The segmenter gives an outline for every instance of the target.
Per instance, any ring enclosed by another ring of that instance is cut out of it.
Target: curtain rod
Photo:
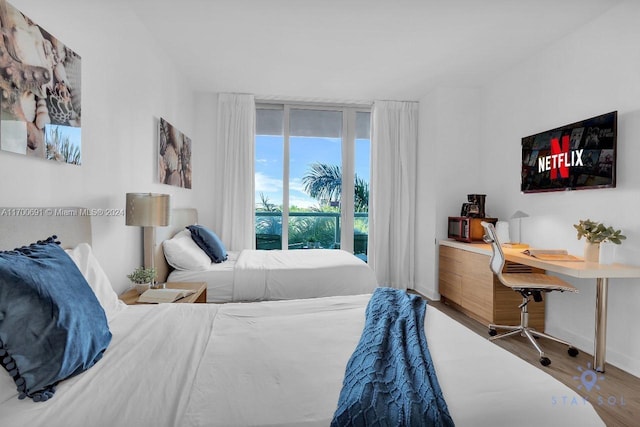
[[[277,103],[286,104],[309,105],[327,106],[344,107],[369,108],[373,105],[373,101],[361,100],[346,100],[326,99],[315,97],[301,98],[303,97],[289,97],[262,95],[255,95],[254,98],[256,103]]]

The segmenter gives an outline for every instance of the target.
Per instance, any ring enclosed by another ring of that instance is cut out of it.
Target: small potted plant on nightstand
[[[155,268],[137,267],[131,274],[127,275],[127,279],[128,277],[134,285],[138,293],[141,294],[148,289],[153,285],[157,277],[157,272]]]
[[[610,243],[618,245],[627,237],[622,235],[620,230],[615,230],[612,226],[607,227],[602,223],[588,220],[579,220],[579,223],[573,225],[577,232],[577,238],[580,240],[583,236],[586,239],[584,255],[585,261],[599,262],[606,263],[611,263],[610,259],[605,260],[600,260],[601,244],[606,245]]]

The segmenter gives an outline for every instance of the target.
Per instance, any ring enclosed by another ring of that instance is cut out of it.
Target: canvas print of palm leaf
[[[0,30],[3,36],[0,40],[0,89],[1,93],[0,138],[0,150],[78,165],[82,162],[81,147],[81,57],[6,1],[0,0]]]
[[[164,119],[160,117],[159,126],[159,154],[158,159],[159,181],[162,183],[192,189],[191,143],[191,139],[177,129]]]

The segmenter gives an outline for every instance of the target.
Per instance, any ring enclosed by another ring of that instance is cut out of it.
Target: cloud
[[[273,193],[282,192],[283,186],[282,179],[274,178],[266,175],[258,171],[255,175],[255,189],[256,193]]]
[[[283,183],[281,179],[271,177],[258,171],[255,176],[256,203],[260,203],[258,195],[262,193],[267,197],[271,203],[282,204]],[[304,191],[300,178],[293,178],[290,183],[290,195],[289,202],[290,206],[296,206],[301,208],[318,207],[318,201],[309,197]]]
[[[308,196],[306,197],[297,197],[293,196],[295,197],[290,197],[290,198],[289,202],[290,206],[295,206],[301,208],[303,208],[318,207],[318,203],[316,200],[308,198]]]
[[[306,191],[305,193],[304,188],[301,178],[297,177],[291,179],[289,184],[291,192],[292,191],[297,191],[306,195]]]

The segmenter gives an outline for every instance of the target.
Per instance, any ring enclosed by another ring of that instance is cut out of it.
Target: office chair
[[[490,340],[495,340],[519,334],[526,337],[540,354],[539,362],[544,366],[548,366],[551,362],[534,338],[543,337],[564,344],[568,346],[568,354],[573,357],[578,355],[578,350],[569,343],[565,341],[538,331],[528,326],[528,311],[527,306],[532,296],[535,302],[541,302],[543,292],[559,291],[577,292],[577,288],[557,277],[541,273],[501,273],[505,264],[505,258],[494,225],[483,221],[482,225],[486,232],[484,242],[491,244],[492,254],[490,261],[490,267],[501,283],[522,295],[524,301],[518,306],[521,310],[521,318],[520,325],[514,326],[490,324],[489,329]],[[503,329],[508,331],[497,336],[497,329]]]

